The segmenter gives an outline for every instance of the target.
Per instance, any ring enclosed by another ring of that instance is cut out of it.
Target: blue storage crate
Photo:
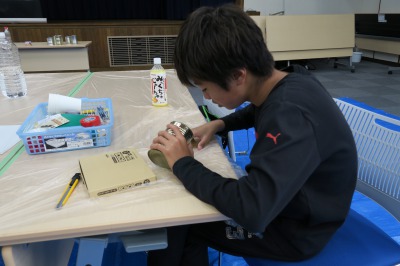
[[[100,126],[88,127],[77,126],[54,128],[39,132],[28,132],[33,129],[34,129],[35,123],[43,119],[48,115],[47,110],[48,103],[40,103],[30,114],[21,126],[16,133],[20,137],[24,144],[27,154],[40,154],[54,152],[65,151],[106,146],[111,144],[112,129],[114,122],[111,99],[107,98],[92,99],[82,98],[82,113],[92,113],[93,109],[98,115],[97,111],[98,107],[102,107],[105,111],[108,117]]]

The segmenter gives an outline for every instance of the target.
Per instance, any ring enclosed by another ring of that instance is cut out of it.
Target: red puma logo
[[[266,136],[267,138],[271,138],[274,142],[274,144],[277,144],[277,138],[282,134],[280,133],[279,133],[275,136],[274,137],[271,133],[267,133]]]

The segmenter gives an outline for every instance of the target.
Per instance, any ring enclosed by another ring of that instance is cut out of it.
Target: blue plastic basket
[[[66,151],[107,146],[111,144],[112,129],[114,122],[111,99],[107,98],[92,99],[82,98],[82,112],[90,113],[94,110],[98,115],[97,111],[99,107],[105,110],[107,118],[103,124],[99,126],[89,127],[75,126],[49,129],[41,132],[30,132],[38,121],[44,119],[47,115],[47,103],[40,103],[30,114],[21,126],[16,133],[20,137],[24,144],[27,154],[39,154],[55,152]]]

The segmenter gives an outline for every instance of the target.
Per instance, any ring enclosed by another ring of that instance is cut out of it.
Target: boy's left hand
[[[164,155],[167,160],[169,167],[170,165],[171,170],[176,161],[184,157],[189,156],[193,157],[194,155],[193,148],[191,143],[187,143],[185,138],[180,131],[178,127],[172,124],[168,124],[167,127],[173,131],[175,135],[170,134],[166,130],[158,132],[158,136],[153,139],[153,143],[150,145],[150,149],[155,149],[161,151]]]

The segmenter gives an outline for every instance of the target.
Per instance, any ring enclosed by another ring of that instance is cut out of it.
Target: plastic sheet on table
[[[114,124],[110,146],[56,153],[32,155],[22,153],[2,176],[0,182],[2,189],[0,196],[0,244],[12,242],[28,242],[32,239],[57,239],[61,236],[70,237],[136,229],[151,228],[163,226],[183,220],[187,222],[211,219],[226,219],[212,207],[198,200],[188,192],[170,170],[155,166],[148,157],[147,153],[154,137],[172,121],[180,121],[193,128],[206,122],[205,121],[187,88],[183,87],[178,80],[173,70],[167,70],[168,94],[168,107],[154,107],[151,103],[150,80],[149,71],[94,72],[73,97],[84,98],[110,98],[113,104]],[[135,148],[157,176],[157,181],[145,186],[130,189],[99,198],[90,198],[84,184],[80,182],[66,204],[59,211],[55,208],[62,193],[73,175],[79,171],[79,158],[120,150],[125,148]],[[214,171],[226,178],[237,178],[239,175],[215,139],[201,151],[195,149],[195,158]],[[44,90],[46,96],[42,97],[45,102],[49,94]],[[70,84],[68,79],[59,85]]]

